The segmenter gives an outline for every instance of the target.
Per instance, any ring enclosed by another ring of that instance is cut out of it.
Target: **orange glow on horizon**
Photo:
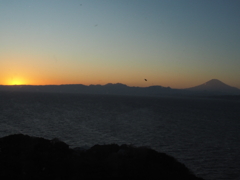
[[[0,84],[5,85],[29,85],[29,83],[28,79],[22,76],[16,76],[12,75],[14,76],[10,76],[3,78],[6,79],[2,82],[0,82]]]

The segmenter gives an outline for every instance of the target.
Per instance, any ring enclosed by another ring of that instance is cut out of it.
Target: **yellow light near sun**
[[[23,85],[26,83],[22,80],[18,79],[12,79],[9,83],[9,85]]]
[[[12,80],[11,85],[22,85],[22,82],[20,81],[13,81]]]

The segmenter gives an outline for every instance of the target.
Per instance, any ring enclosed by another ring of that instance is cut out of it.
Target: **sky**
[[[196,86],[212,79],[218,79],[231,86],[240,88],[240,0],[130,0],[20,0],[0,0],[0,85],[18,85],[23,84],[36,85],[82,84],[87,85],[94,84],[121,83],[131,86],[143,87],[155,85],[180,89]]]

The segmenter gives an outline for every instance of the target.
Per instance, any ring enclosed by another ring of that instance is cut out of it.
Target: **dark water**
[[[0,93],[0,137],[16,133],[22,133],[34,136],[38,136],[50,139],[57,137],[68,144],[72,147],[83,146],[91,146],[95,144],[105,144],[114,143],[121,144],[125,143],[140,146],[148,146],[158,151],[166,153],[173,156],[182,162],[198,176],[208,179],[218,180],[223,179],[229,180],[234,179],[240,179],[240,100],[196,98],[167,98],[112,96],[56,94],[14,93]]]

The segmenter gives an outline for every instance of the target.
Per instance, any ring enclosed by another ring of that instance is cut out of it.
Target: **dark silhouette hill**
[[[211,80],[206,82],[200,85],[193,87],[185,89],[188,90],[192,92],[205,93],[220,95],[228,95],[226,94],[235,95],[239,95],[240,93],[240,89],[230,86],[224,83],[217,79],[213,79]]]
[[[0,179],[22,179],[26,180],[39,179],[60,179],[64,180],[91,179],[161,179],[163,180],[172,179],[198,180],[202,179],[195,176],[186,166],[167,154],[158,152],[152,149],[144,147],[135,147],[124,144],[120,146],[116,144],[104,145],[96,145],[88,149],[80,148],[71,149],[67,144],[55,138],[52,140],[36,137],[31,137],[27,135],[20,134],[16,135],[11,135],[0,138]]]

